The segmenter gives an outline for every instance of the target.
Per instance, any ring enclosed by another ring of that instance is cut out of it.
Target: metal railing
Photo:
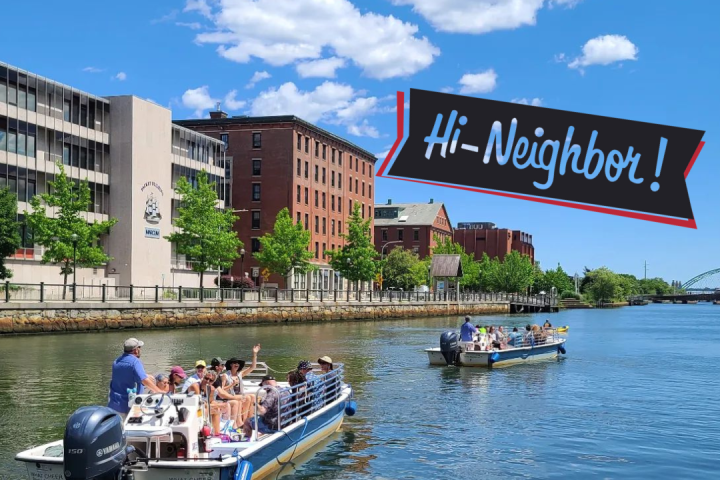
[[[333,370],[323,374],[318,363],[312,363],[314,378],[288,387],[272,386],[260,386],[269,394],[278,395],[279,399],[277,416],[270,421],[263,421],[271,430],[282,429],[300,421],[335,401],[340,397],[344,380],[344,363],[333,364]],[[258,405],[262,403],[259,393],[256,397],[253,415],[255,419],[255,434],[258,435],[258,417],[263,416],[258,413]],[[279,382],[284,382],[288,379],[275,379]]]
[[[116,302],[139,303],[184,302],[201,302],[243,303],[247,302],[304,303],[308,302],[335,303],[339,302],[386,303],[461,303],[506,302],[523,305],[545,307],[558,305],[558,298],[542,295],[533,295],[498,293],[445,291],[439,292],[407,292],[391,290],[305,290],[269,288],[216,288],[155,286],[115,285],[54,284],[46,283],[33,284],[6,282],[0,286],[3,290],[1,301],[6,303],[15,302]]]
[[[504,345],[506,349],[529,347],[535,347],[558,342],[566,338],[566,337],[554,328],[540,328],[540,330],[529,331],[524,328],[518,328],[518,332],[508,332],[504,330],[499,339],[500,343]],[[483,334],[479,333],[474,336],[475,343],[479,345],[486,345],[487,350],[494,350],[491,338],[489,333]],[[512,343],[509,343],[512,337]],[[484,335],[485,339],[481,339]]]

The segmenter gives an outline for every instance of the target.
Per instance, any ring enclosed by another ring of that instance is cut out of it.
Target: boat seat
[[[135,428],[131,427],[124,430],[128,441],[141,441],[145,443],[145,451],[148,457],[153,458],[150,450],[151,444],[155,446],[155,457],[160,457],[160,446],[161,442],[173,443],[173,433],[171,428],[166,426],[145,426],[141,428]]]

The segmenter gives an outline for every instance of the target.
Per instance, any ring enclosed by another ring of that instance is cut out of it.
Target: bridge
[[[705,301],[720,302],[720,268],[709,270],[694,277],[680,286],[686,293],[679,294],[657,295],[646,295],[636,296],[628,300],[631,302],[635,299],[643,298],[656,303],[661,302],[686,303],[690,302]]]

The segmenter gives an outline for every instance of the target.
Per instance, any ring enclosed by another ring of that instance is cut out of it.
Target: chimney
[[[392,205],[392,199],[388,199],[387,204],[388,205]]]
[[[210,118],[213,119],[223,119],[228,117],[228,114],[220,109],[220,102],[216,102],[216,110],[210,112]]]
[[[434,200],[431,198],[429,203],[432,204],[434,203]]]

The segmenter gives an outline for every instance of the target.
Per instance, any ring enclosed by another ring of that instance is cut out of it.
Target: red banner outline
[[[587,205],[571,202],[551,199],[531,197],[524,195],[486,190],[470,187],[458,186],[427,181],[383,175],[397,148],[404,139],[404,92],[397,90],[397,135],[396,140],[377,173],[377,177],[407,181],[424,184],[494,195],[503,197],[530,201],[552,205],[578,209],[595,212],[660,223],[687,228],[698,229],[695,219],[680,219],[650,214],[626,211],[612,208]],[[684,173],[685,180],[690,172],[705,143],[701,141],[698,146]]]

